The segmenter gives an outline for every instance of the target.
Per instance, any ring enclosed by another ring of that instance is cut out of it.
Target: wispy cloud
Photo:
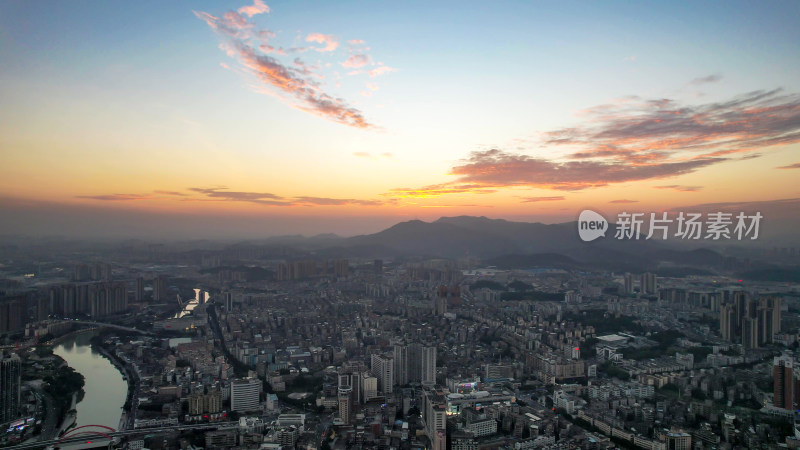
[[[208,13],[195,11],[195,15],[202,20],[223,38],[222,49],[239,63],[243,70],[256,78],[260,83],[253,86],[255,91],[272,94],[296,108],[330,120],[358,128],[370,128],[374,127],[364,116],[361,111],[351,106],[343,99],[326,92],[320,81],[325,77],[318,71],[318,67],[309,66],[298,58],[286,63],[279,60],[276,56],[285,56],[288,52],[269,43],[277,34],[267,29],[257,29],[243,14],[250,16],[270,11],[264,3],[256,0],[254,5],[241,8],[237,11],[229,11],[218,17]],[[307,41],[326,45],[315,50],[326,52],[333,51],[338,47],[338,41],[331,35],[313,33],[306,36]]]
[[[544,202],[557,201],[565,200],[565,196],[542,196],[538,197],[522,197],[522,203]]]
[[[664,189],[673,190],[681,192],[695,192],[700,190],[703,188],[700,186],[692,186],[672,185],[665,185],[661,186],[655,186],[656,189]]]
[[[266,192],[238,191],[232,191],[225,187],[212,187],[208,188],[192,187],[185,192],[157,190],[150,194],[114,194],[77,196],[77,198],[102,201],[113,201],[117,202],[153,200],[160,199],[170,199],[174,201],[189,202],[205,201],[218,202],[238,202],[251,203],[265,206],[292,207],[303,206],[307,207],[324,206],[378,206],[398,203],[396,199],[362,199],[307,196],[298,196],[286,197]]]
[[[349,199],[314,197],[296,197],[292,201],[297,204],[307,205],[328,206],[343,206],[350,205],[373,206],[380,206],[388,202],[381,200],[369,200]]]
[[[525,187],[572,191],[606,186],[619,183],[663,179],[691,173],[708,166],[738,159],[728,154],[757,155],[771,147],[800,143],[800,96],[777,89],[750,92],[725,101],[690,106],[668,98],[646,100],[634,95],[617,101],[585,109],[580,114],[581,124],[542,133],[538,149],[553,153],[562,148],[568,149],[564,156],[547,158],[495,149],[474,152],[453,166],[448,174],[456,177],[453,181],[416,189],[407,188],[391,190],[386,195],[427,197],[447,194],[498,189],[508,187]],[[698,186],[665,185],[669,188],[686,192],[700,190]],[[713,82],[716,76],[710,76],[705,82]],[[458,186],[471,186],[465,190]]]
[[[239,191],[230,191],[225,188],[195,188],[188,188],[188,190],[201,194],[210,199],[222,201],[229,201],[248,202],[274,206],[288,206],[283,197],[270,193],[251,192]]]
[[[702,77],[695,78],[689,82],[690,85],[697,86],[705,84],[714,83],[723,79],[722,75],[718,74],[714,74]]]
[[[561,162],[501,151],[494,149],[486,151],[473,152],[471,156],[461,164],[454,167],[450,173],[459,177],[461,182],[470,182],[488,186],[518,186],[541,187],[560,190],[578,190],[617,183],[669,177],[689,173],[699,168],[723,161],[723,158],[707,158],[681,161],[634,165],[619,164],[609,161],[581,160],[573,160]]]
[[[368,75],[373,78],[376,77],[389,73],[396,71],[397,69],[387,66],[380,64],[382,63],[377,63],[380,65],[374,69],[372,69],[368,71]]]
[[[776,167],[779,169],[800,169],[800,163],[796,163],[794,164],[789,164],[791,165]]]
[[[362,152],[354,152],[352,155],[361,158],[369,159],[388,158],[392,158],[393,154],[390,152],[383,152],[379,154],[374,154],[367,152],[360,151]]]
[[[621,163],[583,160],[561,162],[501,151],[494,149],[486,151],[473,152],[469,158],[451,169],[450,174],[459,177],[454,182],[414,189],[395,189],[386,194],[404,197],[429,197],[455,193],[480,193],[493,192],[500,188],[509,187],[527,187],[569,191],[574,191],[605,186],[617,183],[665,178],[690,173],[700,168],[723,161],[725,158],[707,158],[684,161],[666,162],[634,166]]]
[[[393,189],[382,195],[386,197],[403,198],[428,198],[451,194],[492,194],[498,190],[477,184],[446,184],[431,185],[420,188],[399,188]]]
[[[346,61],[340,63],[343,67],[352,68],[360,68],[370,64],[371,60],[370,55],[360,54],[355,54],[348,57]]]
[[[571,156],[576,159],[593,158],[610,159],[632,163],[646,163],[652,161],[667,160],[678,156],[691,157],[699,154],[703,157],[713,157],[732,153],[758,151],[770,147],[800,142],[800,95],[784,93],[779,89],[768,91],[756,91],[735,97],[728,101],[693,105],[686,105],[667,98],[646,100],[636,97],[631,97],[612,103],[597,106],[583,111],[584,124],[545,133],[543,144],[547,146],[564,146],[577,150]]]
[[[170,196],[178,196],[182,197],[187,196],[187,194],[175,191],[155,190],[154,193],[157,194],[165,195]]]
[[[80,196],[76,196],[76,198],[96,200],[105,201],[126,201],[147,200],[152,198],[154,196],[147,194],[108,194],[106,195]]]
[[[614,204],[624,204],[637,203],[640,201],[636,200],[622,199],[617,199],[619,200],[615,200],[609,201],[609,203]]]
[[[151,193],[143,194],[134,194],[130,193],[124,194],[120,193],[112,194],[75,196],[76,198],[105,201],[131,201],[148,200],[181,197],[186,197],[188,194],[176,191],[159,190],[155,190]]]

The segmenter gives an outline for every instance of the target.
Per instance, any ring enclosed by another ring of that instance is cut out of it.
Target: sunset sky
[[[548,222],[574,220],[581,209],[658,211],[706,203],[768,201],[800,197],[800,2],[400,2],[218,1],[56,2],[0,1],[0,211],[0,233],[48,232],[71,235],[115,228],[131,234],[201,219],[211,226],[264,234],[337,232],[344,235],[375,231],[402,220],[468,215]],[[185,228],[200,236],[208,230],[194,224]]]

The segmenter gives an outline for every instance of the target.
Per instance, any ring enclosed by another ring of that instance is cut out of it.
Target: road
[[[107,433],[110,437],[120,437],[137,435],[154,434],[166,431],[179,431],[195,429],[224,430],[238,428],[238,422],[220,422],[221,423],[187,424],[181,424],[174,426],[163,427],[145,428]],[[78,443],[90,440],[101,435],[85,435],[74,437],[61,440],[55,439],[43,441],[20,444],[15,446],[5,447],[7,449],[31,449],[42,448],[58,444],[73,443]]]

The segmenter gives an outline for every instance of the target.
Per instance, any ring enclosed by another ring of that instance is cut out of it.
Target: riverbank
[[[122,407],[122,411],[119,423],[117,427],[118,432],[126,429],[129,421],[135,418],[135,412],[134,397],[139,380],[138,375],[131,365],[119,357],[104,346],[102,336],[96,335],[91,340],[91,348],[95,349],[104,357],[109,360],[120,373],[126,382],[128,387],[125,402]]]
[[[120,409],[126,398],[125,392],[131,389],[128,381],[130,377],[114,356],[101,347],[93,345],[97,334],[97,330],[92,330],[91,334],[85,332],[75,333],[70,337],[74,340],[63,339],[54,349],[55,354],[65,360],[71,369],[81,374],[85,379],[84,394],[74,405],[75,413],[74,419],[65,416],[59,429],[63,430],[68,428],[72,419],[77,426],[88,425],[101,425],[111,427],[116,429],[119,425]]]

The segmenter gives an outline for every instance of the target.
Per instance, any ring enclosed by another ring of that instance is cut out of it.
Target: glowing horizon
[[[254,1],[249,3],[185,2],[128,5],[3,3],[0,7],[0,60],[14,62],[0,67],[0,141],[2,148],[0,202],[7,211],[39,209],[57,220],[59,208],[82,208],[104,214],[196,215],[245,218],[327,218],[343,223],[362,216],[394,220],[464,215],[561,221],[590,206],[614,213],[627,207],[650,212],[710,203],[770,201],[800,197],[800,60],[800,32],[791,20],[800,10],[797,4],[754,5],[740,2],[724,11],[690,3],[664,5],[571,3],[558,6],[516,3],[431,5],[421,2],[398,5],[326,4]],[[16,232],[25,225],[20,220],[0,232]]]

